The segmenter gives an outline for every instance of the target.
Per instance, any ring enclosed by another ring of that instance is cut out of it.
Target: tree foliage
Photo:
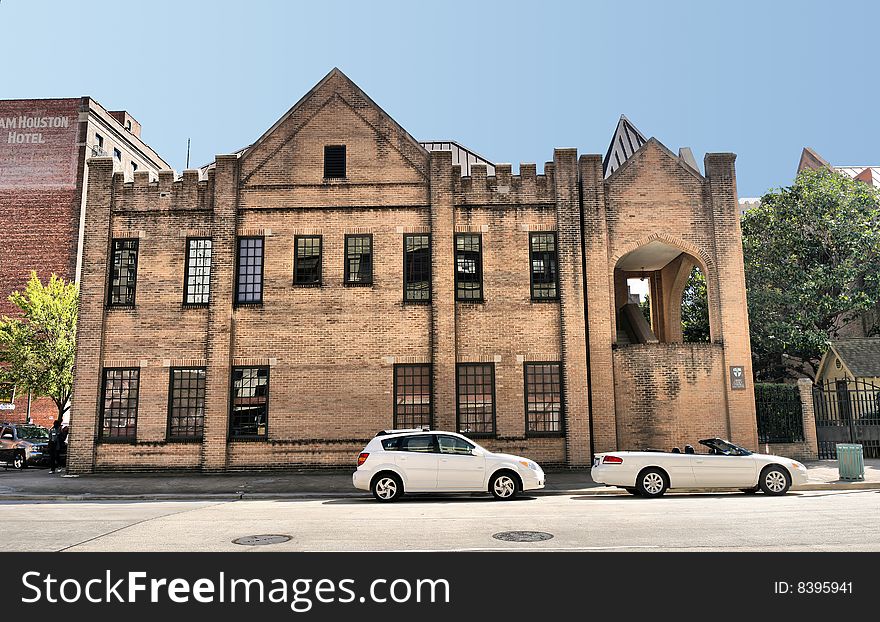
[[[0,383],[14,384],[21,390],[30,391],[37,397],[49,397],[55,402],[60,419],[68,408],[73,384],[73,369],[75,353],[78,294],[78,284],[67,282],[53,274],[44,286],[34,271],[24,291],[13,293],[8,300],[21,310],[21,317],[3,317],[0,321]]]
[[[873,310],[880,300],[880,194],[869,185],[828,170],[800,172],[792,186],[764,194],[759,206],[748,211],[742,221],[743,242],[754,368],[759,380],[783,379],[790,368],[783,364],[783,354],[788,357],[796,371],[812,376],[828,340],[838,338],[845,327],[854,322],[870,320],[866,328],[867,335],[878,334],[878,328]]]
[[[647,292],[639,302],[639,308],[648,325],[651,326],[650,304],[650,298]]]
[[[691,272],[686,286],[683,293],[681,307],[681,314],[683,338],[684,342],[710,342],[709,310],[705,277],[699,267],[694,267]]]

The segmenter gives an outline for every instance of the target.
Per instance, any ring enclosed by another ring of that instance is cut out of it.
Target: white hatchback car
[[[491,492],[494,497],[501,500],[512,499],[519,492],[543,488],[545,483],[544,471],[535,462],[522,457],[491,452],[458,433],[417,429],[413,430],[390,430],[379,432],[359,454],[357,470],[353,473],[353,483],[356,488],[371,491],[376,499],[383,502],[394,501],[406,492]]]

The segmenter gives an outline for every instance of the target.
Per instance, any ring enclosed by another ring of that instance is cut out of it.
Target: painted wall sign
[[[59,100],[14,100],[0,102],[0,189],[48,188],[75,187],[76,183],[80,99],[63,99]]]
[[[746,389],[746,380],[743,366],[730,366],[730,377],[731,389],[736,390],[741,390]]]

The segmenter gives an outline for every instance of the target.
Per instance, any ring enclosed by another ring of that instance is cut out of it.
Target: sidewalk
[[[343,470],[209,474],[189,473],[107,473],[77,476],[50,474],[47,469],[6,470],[0,469],[0,501],[28,500],[163,500],[200,499],[234,500],[245,499],[355,497],[370,494],[354,489],[351,484],[351,471]],[[808,461],[809,483],[795,490],[845,490],[880,489],[880,459],[865,459],[865,481],[840,481],[837,460]],[[597,484],[590,479],[589,470],[548,471],[547,488],[532,494],[541,495],[590,494],[621,494],[622,490]]]

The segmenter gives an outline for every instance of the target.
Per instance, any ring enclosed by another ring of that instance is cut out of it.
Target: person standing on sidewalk
[[[53,424],[53,426],[49,431],[49,437],[48,446],[50,462],[50,473],[54,473],[58,465],[59,458],[64,440],[62,432],[60,419],[56,419]]]

